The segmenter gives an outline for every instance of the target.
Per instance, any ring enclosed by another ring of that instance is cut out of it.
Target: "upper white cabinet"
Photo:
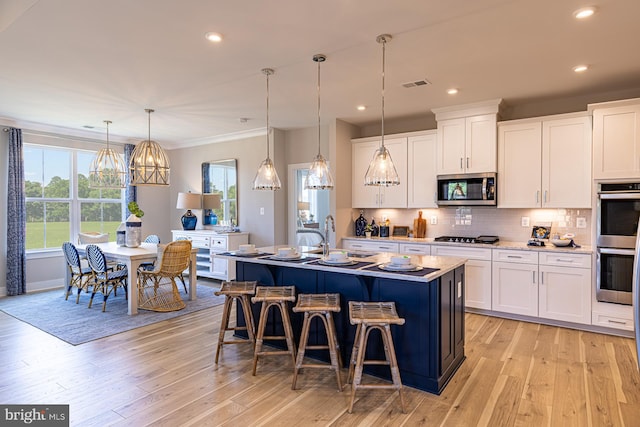
[[[507,208],[591,208],[591,117],[584,113],[580,113],[499,123],[498,128],[498,186],[499,190],[498,207]]]
[[[408,166],[407,187],[407,208],[437,208],[436,155],[436,131],[430,131],[421,135],[415,136],[411,136],[407,138],[407,162]]]
[[[589,110],[593,112],[593,179],[636,178],[640,177],[640,98],[631,100],[620,101],[589,105]]]
[[[496,130],[499,107],[501,100],[493,100],[485,102],[460,106],[433,109],[437,122],[437,174],[445,174],[497,172],[497,165]]]
[[[407,208],[407,188],[408,184],[407,161],[407,137],[392,137],[385,140],[385,145],[389,151],[400,179],[400,184],[396,186],[385,187],[369,186],[364,186],[364,177],[375,152],[380,146],[380,139],[367,139],[363,141],[354,140],[352,146],[352,208]]]

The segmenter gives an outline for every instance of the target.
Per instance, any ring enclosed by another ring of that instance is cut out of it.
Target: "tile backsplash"
[[[391,226],[408,226],[412,230],[414,219],[418,217],[418,211],[422,211],[427,223],[427,237],[433,238],[443,235],[461,236],[496,235],[503,241],[519,241],[526,242],[531,236],[533,225],[551,225],[551,233],[573,233],[575,242],[581,245],[591,245],[592,209],[500,209],[492,207],[445,207],[434,209],[363,209],[365,217],[370,224],[372,217],[379,225],[385,218],[389,218]],[[352,216],[353,222],[360,214],[360,209],[353,209]],[[585,228],[577,228],[578,222],[585,222]],[[434,217],[436,224],[432,224]]]

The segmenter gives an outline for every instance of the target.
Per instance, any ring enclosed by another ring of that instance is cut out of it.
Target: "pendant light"
[[[89,171],[89,187],[94,188],[115,189],[124,188],[126,185],[126,172],[125,163],[121,154],[117,152],[109,146],[109,125],[113,122],[105,120],[107,128],[106,135],[106,147],[99,150],[91,163]]]
[[[326,61],[326,56],[321,54],[313,55],[313,60],[317,63],[318,71],[317,87],[318,103],[318,152],[308,171],[304,184],[304,189],[316,190],[333,189],[334,183],[331,172],[326,160],[321,154],[320,145],[321,142],[320,137],[321,128],[320,123],[320,63]]]
[[[377,36],[376,41],[382,45],[382,111],[381,134],[381,146],[377,149],[365,175],[365,180],[364,184],[368,186],[391,186],[400,184],[399,177],[391,156],[384,144],[384,100],[385,78],[385,48],[386,42],[392,38],[391,35],[385,34]]]
[[[148,114],[148,139],[137,144],[131,155],[129,166],[130,180],[131,185],[169,185],[170,169],[170,165],[168,157],[160,145],[156,142],[151,140],[150,135],[150,120],[151,114],[155,111],[152,109],[144,109]]]
[[[269,118],[269,76],[274,74],[274,69],[266,68],[262,69],[262,73],[266,75],[267,96],[266,101],[267,149],[267,157],[260,165],[253,182],[253,190],[276,190],[281,188],[281,183],[274,165],[269,156],[270,135]]]

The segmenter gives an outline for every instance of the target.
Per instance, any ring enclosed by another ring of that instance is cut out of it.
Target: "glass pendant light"
[[[260,165],[253,182],[253,190],[276,190],[281,188],[281,183],[274,165],[269,156],[269,140],[271,131],[269,125],[269,76],[274,74],[274,69],[267,68],[262,69],[262,73],[266,75],[267,97],[266,106],[267,116],[266,114],[267,124],[267,157]]]
[[[377,36],[376,40],[377,42],[382,44],[382,109],[381,146],[377,149],[365,175],[365,180],[364,184],[368,186],[391,186],[400,184],[399,177],[391,156],[384,144],[384,100],[385,78],[385,48],[386,42],[392,38],[391,35],[385,34]]]
[[[326,61],[326,56],[324,55],[318,54],[313,56],[313,60],[318,64],[318,78],[317,83],[318,105],[318,153],[310,167],[304,182],[304,189],[316,190],[333,189],[334,183],[330,169],[324,157],[322,156],[320,148],[320,134],[321,130],[320,121],[320,63]]]
[[[96,153],[96,157],[92,160],[89,171],[89,187],[94,188],[115,189],[126,187],[126,178],[125,163],[121,154],[117,152],[109,146],[109,125],[113,122],[105,120],[107,128],[106,135],[106,148],[102,148]]]
[[[170,169],[170,165],[168,157],[160,145],[156,142],[151,140],[150,135],[150,117],[154,109],[145,109],[149,116],[148,121],[148,139],[137,144],[131,155],[129,166],[130,180],[131,185],[169,185]]]

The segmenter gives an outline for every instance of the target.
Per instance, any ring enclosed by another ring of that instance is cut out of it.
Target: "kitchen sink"
[[[323,254],[323,249],[321,248],[316,248],[318,249],[314,249],[306,250],[302,251],[302,253],[311,254]]]
[[[374,252],[360,251],[351,251],[346,253],[348,257],[357,258],[364,258],[376,255],[378,254]],[[323,248],[314,248],[316,249],[303,250],[302,253],[309,254],[323,254]],[[337,248],[333,248],[330,250],[344,250]]]

